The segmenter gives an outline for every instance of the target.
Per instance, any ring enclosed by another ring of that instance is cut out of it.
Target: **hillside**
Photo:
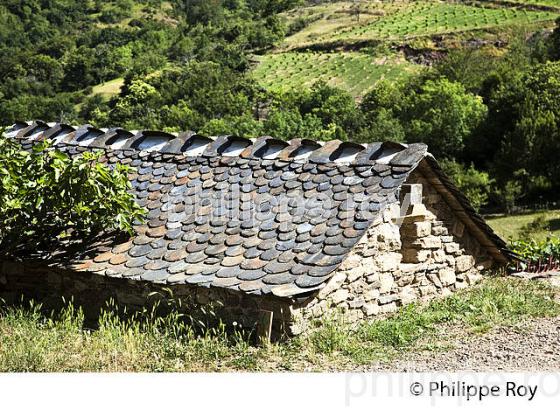
[[[260,63],[255,72],[255,76],[262,85],[271,89],[284,90],[308,86],[318,79],[347,90],[356,97],[362,96],[379,80],[397,81],[424,68],[449,50],[476,45],[503,48],[514,33],[525,32],[530,33],[538,29],[553,27],[554,20],[560,16],[560,0],[467,1],[413,0],[361,0],[349,2],[319,2],[311,1],[306,5],[288,11],[283,14],[291,33],[274,51],[259,59]]]

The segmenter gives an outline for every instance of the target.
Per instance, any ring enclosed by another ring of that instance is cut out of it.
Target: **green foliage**
[[[491,72],[495,71],[499,60],[489,50],[482,48],[474,48],[454,49],[449,52],[445,59],[438,61],[434,67],[437,74],[451,81],[462,84],[469,92],[476,93],[480,93],[484,83]]]
[[[364,142],[381,141],[392,141],[401,142],[405,140],[405,133],[404,126],[398,116],[401,113],[404,95],[401,89],[392,85],[386,81],[380,81],[363,98],[360,108],[364,116],[364,125],[357,139]]]
[[[128,191],[131,187],[128,177],[131,167],[117,163],[112,170],[99,161],[102,152],[85,152],[81,155],[71,158],[64,153],[50,147],[50,142],[46,141],[36,144],[30,152],[22,150],[19,143],[0,135],[0,215],[0,247],[4,253],[9,253],[19,247],[30,250],[50,248],[59,239],[70,235],[75,238],[83,239],[107,229],[116,229],[132,234],[133,230],[132,225],[136,220],[141,220],[145,212],[135,201],[134,196]]]
[[[553,187],[557,187],[560,176],[560,165],[555,154],[560,148],[560,62],[536,65],[517,81],[505,84],[499,88],[495,94],[491,103],[495,110],[503,109],[510,114],[508,118],[503,118],[502,128],[504,129],[501,146],[496,159],[496,170],[499,178],[508,180],[516,170],[523,169],[532,177],[542,176],[551,182]],[[527,188],[532,180],[522,181],[523,188]]]
[[[466,141],[472,133],[482,122],[485,118],[487,109],[480,97],[467,92],[461,84],[451,82],[445,78],[437,80],[428,80],[416,90],[410,93],[402,110],[401,117],[404,121],[405,133],[409,141],[418,141],[425,142],[430,147],[430,151],[438,158],[452,158],[461,153]]]
[[[442,160],[440,164],[445,173],[450,177],[459,189],[469,200],[472,206],[478,211],[483,206],[487,204],[489,199],[489,193],[493,182],[490,178],[488,173],[476,169],[473,164],[467,167],[453,160]]]
[[[556,21],[556,26],[553,32],[550,37],[549,48],[548,52],[552,60],[560,60],[560,17]]]
[[[510,243],[510,249],[526,261],[534,262],[551,260],[556,261],[560,261],[560,238],[551,236],[544,240],[538,241],[534,239],[526,240],[515,240]]]

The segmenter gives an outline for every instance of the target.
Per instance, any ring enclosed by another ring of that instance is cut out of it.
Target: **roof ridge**
[[[156,130],[147,130],[131,131],[120,128],[97,128],[89,124],[74,126],[63,123],[49,123],[39,120],[33,121],[18,121],[5,132],[10,137],[28,140],[33,142],[48,139],[54,140],[54,145],[74,145],[90,148],[117,150],[134,150],[142,152],[178,155],[190,157],[238,157],[247,159],[278,160],[285,162],[310,162],[320,164],[333,163],[343,165],[366,166],[378,163],[396,165],[409,165],[417,162],[427,154],[427,146],[421,143],[407,144],[387,141],[362,144],[356,142],[336,140],[322,142],[298,138],[286,141],[268,136],[262,136],[255,139],[229,135],[205,136],[191,131],[172,133]]]

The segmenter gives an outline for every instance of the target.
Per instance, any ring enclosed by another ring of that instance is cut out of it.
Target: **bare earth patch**
[[[473,334],[461,329],[453,328],[442,329],[439,335],[441,341],[430,350],[416,351],[405,354],[403,358],[386,363],[378,363],[360,370],[367,371],[413,372],[432,371],[444,372],[449,371],[513,371],[558,371],[560,367],[560,317],[532,319],[512,327],[502,326],[482,335]]]
[[[482,372],[503,371],[517,372],[526,371],[558,371],[560,367],[560,316],[551,318],[535,318],[524,321],[513,326],[500,326],[484,334],[474,334],[458,327],[447,326],[442,328],[434,338],[424,346],[432,349],[414,351],[406,354],[400,359],[384,363],[378,363],[363,370],[370,371],[410,372],[435,371],[478,371]],[[534,279],[545,281],[555,287],[560,287],[560,277],[556,272],[549,275],[544,274],[540,277],[532,275]]]

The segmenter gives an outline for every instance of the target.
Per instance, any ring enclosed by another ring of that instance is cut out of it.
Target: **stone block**
[[[456,278],[455,271],[451,268],[446,268],[439,270],[438,275],[438,276],[443,286],[448,286],[456,282]]]
[[[363,296],[365,300],[369,302],[370,301],[375,300],[380,296],[380,292],[379,289],[368,289],[368,290],[364,292]]]
[[[319,300],[324,298],[335,290],[339,289],[346,279],[347,276],[344,272],[338,271],[328,282],[324,288],[319,292],[318,296]]]
[[[370,288],[365,280],[360,279],[351,283],[348,285],[348,289],[354,294],[358,294],[363,292],[364,290]]]
[[[392,313],[398,310],[398,306],[396,302],[392,302],[381,306],[379,306],[379,313],[382,314]]]
[[[378,300],[379,305],[385,305],[389,303],[396,302],[398,299],[399,301],[399,296],[395,294],[389,294],[391,295],[387,295],[381,296],[378,298]]]
[[[422,203],[422,184],[417,183],[415,184],[403,184],[401,188],[400,195],[400,203],[407,203],[411,205],[420,204]]]
[[[369,287],[375,287],[377,286],[372,286],[372,284],[377,283],[379,283],[380,275],[380,274],[376,272],[370,274],[365,277],[366,282],[371,286]],[[378,285],[377,287],[379,287]]]
[[[413,242],[413,246],[423,249],[436,249],[441,248],[442,244],[442,241],[440,237],[434,236],[429,236],[421,238]]]
[[[348,302],[348,304],[349,308],[354,309],[360,308],[365,304],[365,300],[363,297],[359,297],[357,298],[352,300]]]
[[[459,290],[459,289],[463,289],[468,287],[468,285],[466,281],[458,281],[456,282],[455,283],[455,288]]]
[[[377,228],[377,236],[376,236],[378,251],[387,251],[396,250],[400,249],[401,245],[401,241],[398,226],[390,223],[384,223]]]
[[[399,294],[399,297],[401,304],[405,305],[413,302],[417,300],[418,297],[415,290],[412,287],[408,286],[402,288]]]
[[[380,254],[376,261],[378,267],[380,271],[384,272],[393,271],[397,269],[402,259],[403,255],[396,252],[391,252],[393,253]]]
[[[397,286],[402,287],[411,284],[415,277],[413,273],[402,274],[402,272],[397,272],[399,273],[395,275]]]
[[[434,273],[430,273],[426,275],[427,277],[430,281],[432,283],[438,288],[442,288],[443,286],[440,279],[438,275]]]
[[[392,274],[390,273],[383,273],[378,276],[380,276],[379,283],[380,281],[380,286],[379,290],[381,294],[383,294],[388,293],[391,289],[394,283],[394,278]]]
[[[401,227],[401,233],[404,240],[409,242],[419,237],[423,237],[429,235],[431,231],[431,222],[427,221],[422,221],[420,222],[414,222],[403,224]]]
[[[452,295],[452,290],[449,288],[444,288],[441,290],[441,294],[443,297],[447,297]]]
[[[422,250],[409,248],[402,250],[402,262],[415,264],[425,262],[428,260],[431,255],[431,251],[427,250]]]
[[[335,304],[338,305],[345,301],[349,298],[350,294],[350,292],[346,289],[340,289],[331,294],[330,300]]]
[[[465,275],[466,282],[470,285],[472,285],[474,284],[482,279],[482,275],[481,275],[477,272],[470,272],[466,274]]]
[[[380,306],[374,303],[368,303],[363,306],[362,307],[362,312],[367,316],[373,316],[379,314],[380,310]]]
[[[433,226],[431,232],[434,235],[439,236],[444,235],[448,235],[448,230],[446,227],[442,226]]]
[[[464,256],[460,256],[455,259],[456,265],[456,270],[460,272],[464,272],[468,270],[473,267],[475,262],[473,257],[470,255],[462,255]]]
[[[355,281],[364,276],[364,274],[363,270],[358,268],[354,268],[349,271],[347,275],[347,282],[351,283]]]
[[[440,263],[445,262],[446,254],[442,249],[438,249],[434,251],[432,255],[435,262]]]
[[[419,291],[421,296],[424,297],[431,295],[435,293],[436,293],[436,287],[432,285],[427,285],[419,287]]]
[[[363,257],[357,253],[351,253],[344,261],[340,269],[346,269],[351,270],[357,268],[361,263],[363,259]]]
[[[445,243],[444,246],[445,252],[449,253],[450,254],[455,254],[460,250],[460,246],[459,244],[454,242],[449,242],[451,243]]]

